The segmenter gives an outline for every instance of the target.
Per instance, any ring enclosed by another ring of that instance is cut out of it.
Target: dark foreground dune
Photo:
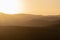
[[[0,40],[60,40],[60,27],[54,27],[56,28],[52,27],[28,27],[16,26],[9,26],[5,27],[0,27]]]

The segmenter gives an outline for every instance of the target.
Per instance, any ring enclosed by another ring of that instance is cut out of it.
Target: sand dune
[[[20,14],[10,15],[0,14],[0,26],[46,26],[54,24],[55,26],[55,24],[59,19],[60,21],[60,16],[58,15],[52,15],[48,16],[38,15],[24,14]]]
[[[36,15],[24,14],[10,15],[0,14],[0,40],[60,40],[60,16],[59,15],[53,16],[49,15],[51,16],[48,16]]]

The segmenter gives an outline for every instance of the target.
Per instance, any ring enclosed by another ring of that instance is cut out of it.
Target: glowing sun
[[[18,1],[16,0],[0,0],[0,12],[2,12],[6,14],[13,14],[18,13],[19,9],[18,5]]]

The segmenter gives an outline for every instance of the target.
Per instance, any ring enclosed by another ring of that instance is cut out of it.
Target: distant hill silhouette
[[[60,23],[60,16],[58,15],[51,15],[47,16],[39,15],[25,14],[17,14],[13,15],[15,14],[11,15],[3,14],[1,15],[0,16],[0,23],[2,27],[2,25],[5,26],[42,26],[40,27],[45,26],[54,25],[58,23],[58,19]]]

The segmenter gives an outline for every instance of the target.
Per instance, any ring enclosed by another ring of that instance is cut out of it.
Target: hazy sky
[[[47,13],[60,13],[60,0],[20,0],[20,9],[22,9],[24,12],[47,12]],[[21,5],[23,5],[21,6]],[[23,7],[22,6],[23,6]]]
[[[43,15],[48,14],[60,14],[60,0],[0,0],[0,12],[3,12],[8,14],[12,14],[15,13],[13,14],[18,13],[24,13],[37,14],[45,14]]]

